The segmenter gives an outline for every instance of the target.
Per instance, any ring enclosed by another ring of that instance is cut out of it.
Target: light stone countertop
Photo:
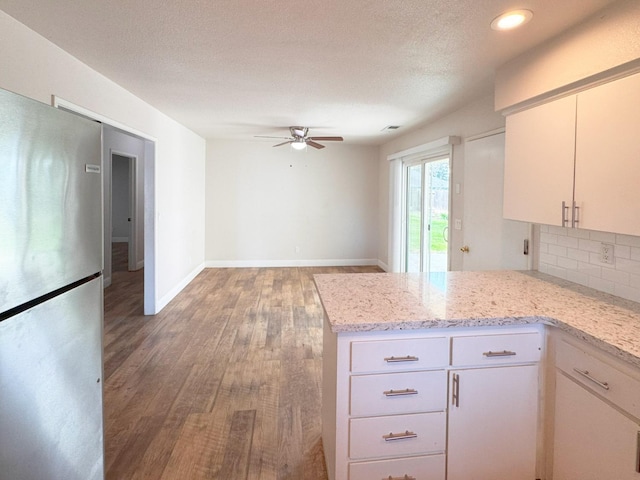
[[[313,276],[332,331],[336,333],[387,330],[514,325],[541,323],[557,327],[635,366],[640,368],[640,304],[536,272],[500,271],[480,272],[449,272],[435,275],[431,283],[425,275],[383,273],[361,274],[320,274]]]

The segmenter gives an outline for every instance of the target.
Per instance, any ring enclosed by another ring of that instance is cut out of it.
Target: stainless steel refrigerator
[[[0,89],[0,480],[88,480],[104,478],[102,383],[103,294],[101,273],[103,266],[102,235],[101,126],[97,123]]]

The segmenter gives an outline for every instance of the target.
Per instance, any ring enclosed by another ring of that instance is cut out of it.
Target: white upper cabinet
[[[505,160],[503,213],[505,218],[543,224],[562,226],[562,202],[569,206],[572,202],[573,194],[575,132],[576,97],[571,96],[508,116],[506,120]]]
[[[640,132],[640,74],[636,74],[508,116],[506,122],[505,178],[504,191],[504,214],[506,218],[537,223],[636,235],[640,235]]]
[[[575,184],[575,199],[579,209],[579,228],[636,235],[640,235],[640,75],[636,74],[578,94]]]

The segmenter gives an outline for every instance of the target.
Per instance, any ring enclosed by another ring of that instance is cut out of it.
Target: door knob
[[[460,250],[460,251],[464,253],[468,253],[469,251],[469,247],[465,245],[466,246],[461,247]]]

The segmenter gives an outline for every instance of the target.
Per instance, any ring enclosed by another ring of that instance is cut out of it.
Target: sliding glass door
[[[422,272],[432,274],[442,273],[448,271],[449,177],[450,169],[448,156],[434,159],[430,159],[407,165],[405,169],[406,174],[405,187],[405,200],[404,271],[409,272]]]

